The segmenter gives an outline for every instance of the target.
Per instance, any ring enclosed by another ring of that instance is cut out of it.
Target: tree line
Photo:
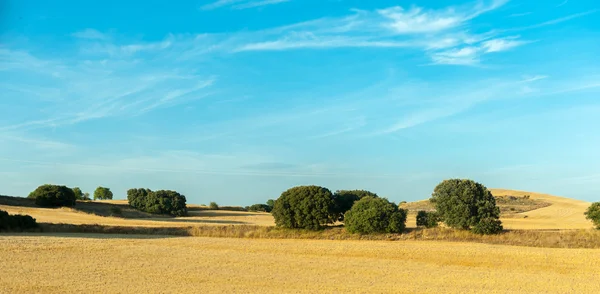
[[[283,192],[276,200],[270,199],[264,204],[255,204],[241,209],[248,211],[270,212],[274,217],[276,226],[293,229],[319,230],[337,222],[342,222],[349,232],[366,234],[371,233],[401,233],[406,226],[407,211],[385,198],[380,197],[375,193],[365,190],[338,190],[333,193],[325,187],[312,185],[293,187]],[[441,182],[433,190],[430,200],[436,211],[418,211],[417,216],[417,226],[431,228],[443,223],[448,227],[467,230],[480,234],[496,234],[503,230],[500,218],[500,211],[492,194],[484,185],[468,179],[449,179]],[[187,216],[186,196],[171,190],[154,191],[144,188],[136,188],[127,190],[128,205],[138,210],[156,214],[165,214],[175,216]],[[89,200],[89,193],[82,193],[80,188],[45,184],[31,192],[27,198],[34,198],[37,205],[45,207],[75,206],[77,200]],[[591,205],[585,213],[586,218],[592,221],[596,228],[600,229],[600,201]],[[107,187],[98,187],[94,192],[94,200],[113,199],[113,193]],[[216,202],[211,202],[210,209],[220,209]],[[21,219],[26,223],[30,220]],[[8,218],[3,214],[4,220]]]
[[[294,187],[283,192],[275,202],[272,212],[277,226],[281,227],[299,229],[318,230],[339,221],[343,222],[345,227],[349,232],[365,234],[374,233],[400,233],[406,228],[407,211],[385,198],[381,198],[375,193],[363,190],[341,190],[333,193],[327,188],[313,185]],[[436,208],[436,212],[430,212],[420,211],[417,216],[417,225],[431,227],[437,226],[440,221],[453,228],[466,229],[479,234],[495,234],[501,232],[503,228],[499,219],[500,211],[490,191],[483,185],[467,179],[451,179],[440,182],[435,188],[430,199]]]

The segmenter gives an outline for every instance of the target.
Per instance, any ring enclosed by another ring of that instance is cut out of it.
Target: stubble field
[[[380,241],[269,240],[234,239],[222,238],[151,238],[108,235],[20,235],[0,236],[0,273],[0,292],[5,293],[220,293],[390,293],[599,293],[600,250],[535,248],[484,244],[411,241],[396,242]]]

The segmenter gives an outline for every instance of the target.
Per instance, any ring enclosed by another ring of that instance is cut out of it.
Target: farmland
[[[0,233],[0,272],[0,293],[42,292],[47,293],[84,292],[103,293],[138,293],[143,292],[178,293],[191,291],[207,293],[245,293],[249,292],[286,293],[342,292],[346,293],[385,292],[407,293],[424,292],[463,293],[475,292],[496,293],[516,292],[521,293],[596,293],[600,291],[597,269],[600,265],[599,233],[582,215],[589,203],[545,194],[507,190],[491,189],[495,197],[506,197],[515,210],[504,209],[501,218],[508,231],[499,235],[482,236],[443,228],[423,230],[415,229],[414,211],[431,205],[424,201],[402,204],[411,208],[405,234],[362,236],[346,233],[342,228],[336,227],[320,232],[310,232],[273,229],[273,217],[269,213],[213,210],[190,204],[188,217],[168,217],[129,211],[126,202],[116,200],[78,203],[74,208],[42,208],[20,203],[4,203],[0,208],[11,213],[29,214],[52,229],[43,233]],[[83,233],[69,233],[60,224],[79,230],[81,225],[97,225],[102,229],[92,229]],[[133,229],[152,228],[151,235],[129,235]],[[111,226],[118,234],[98,234]],[[110,215],[119,207],[119,215]]]
[[[0,266],[0,289],[8,293],[40,292],[51,293],[77,292],[112,293],[120,292],[135,293],[153,292],[170,293],[194,292],[213,293],[221,292],[302,293],[326,292],[363,293],[395,292],[400,293],[430,292],[459,293],[483,292],[490,293],[518,292],[523,293],[559,292],[564,293],[596,293],[600,291],[597,269],[600,265],[600,251],[587,249],[565,249],[533,248],[465,243],[358,241],[291,240],[262,240],[215,238],[137,238],[108,235],[71,235],[41,236],[24,234],[16,236],[0,236],[0,255],[4,259]]]

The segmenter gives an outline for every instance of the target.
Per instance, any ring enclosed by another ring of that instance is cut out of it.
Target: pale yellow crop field
[[[115,235],[71,235],[51,236],[39,234],[35,235],[0,235],[0,292],[5,293],[335,293],[600,293],[600,250],[535,248],[486,244],[412,241],[349,241],[200,238],[189,237],[167,238],[119,237]]]
[[[590,220],[585,219],[584,213],[591,203],[579,200],[554,196],[546,194],[500,189],[490,189],[494,196],[500,196],[509,195],[518,196],[529,195],[533,199],[539,199],[550,203],[553,205],[522,213],[516,214],[514,218],[501,218],[503,225],[506,229],[590,229],[594,227]]]
[[[53,209],[33,207],[27,207],[0,205],[0,210],[4,210],[11,214],[25,214],[30,215],[35,218],[38,222],[51,223],[80,224],[94,224],[115,226],[156,227],[172,227],[206,225],[255,225],[270,226],[274,225],[273,217],[269,213],[255,212],[219,211],[190,211],[189,216],[172,218],[164,217],[132,219],[128,219],[116,217],[105,217],[81,212],[67,207]]]

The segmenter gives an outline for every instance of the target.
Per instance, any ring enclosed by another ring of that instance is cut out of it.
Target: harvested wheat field
[[[30,215],[35,218],[38,222],[47,223],[84,224],[93,224],[117,226],[144,227],[170,227],[204,225],[255,225],[270,226],[275,224],[271,214],[259,212],[213,211],[208,210],[196,211],[190,211],[188,217],[165,217],[159,216],[139,218],[106,217],[83,212],[72,208],[63,207],[61,208],[46,208],[0,205],[0,209],[12,214],[25,214]]]
[[[379,293],[383,292],[406,293],[426,292],[449,293],[599,293],[600,250],[534,248],[466,243],[359,241],[289,240],[263,240],[212,238],[160,238],[128,237],[116,235],[62,235],[58,236],[17,234],[0,236],[0,288],[3,293],[62,293],[66,292],[93,293],[260,293]]]

